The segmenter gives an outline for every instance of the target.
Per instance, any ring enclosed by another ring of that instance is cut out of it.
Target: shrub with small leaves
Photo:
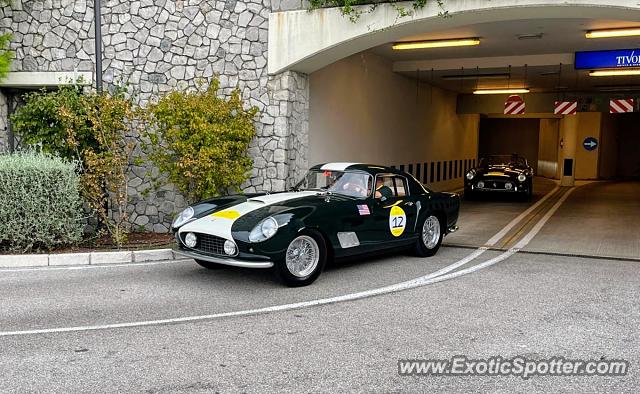
[[[190,201],[197,201],[203,198],[227,193],[231,189],[237,189],[247,179],[253,163],[247,153],[249,144],[255,134],[254,119],[258,108],[245,109],[238,90],[234,91],[228,99],[217,96],[219,81],[214,78],[206,89],[202,87],[193,91],[174,91],[161,98],[159,102],[150,106],[150,126],[145,135],[149,142],[145,147],[151,160],[155,163],[166,180],[174,184]]]
[[[75,243],[81,239],[83,229],[82,214],[82,200],[80,194],[80,177],[75,164],[44,153],[30,152],[0,155],[0,250],[26,253],[32,250],[46,250]]]

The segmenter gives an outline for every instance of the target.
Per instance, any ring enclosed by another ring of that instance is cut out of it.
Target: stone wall
[[[308,123],[308,84],[306,76],[295,73],[267,76],[266,64],[268,15],[271,10],[271,0],[220,1],[174,0],[103,0],[102,16],[104,81],[107,86],[121,82],[129,82],[143,105],[157,96],[175,89],[183,90],[195,87],[197,79],[219,75],[221,94],[228,95],[235,87],[239,88],[247,105],[259,107],[260,113],[256,122],[257,136],[249,148],[255,164],[250,179],[243,187],[248,191],[281,191],[306,168],[306,147]],[[0,29],[13,31],[15,36],[12,46],[16,54],[13,71],[89,71],[94,69],[95,53],[93,35],[93,1],[49,0],[29,0],[15,3],[12,10],[6,7],[0,11]],[[142,167],[132,166],[130,180],[132,203],[129,208],[134,226],[156,231],[166,231],[174,213],[186,204],[183,198],[170,187],[143,196],[151,181],[147,177],[148,164]]]
[[[272,10],[274,12],[309,9],[309,0],[271,0]]]
[[[8,102],[5,94],[0,91],[0,152],[8,151],[9,149],[8,110]]]

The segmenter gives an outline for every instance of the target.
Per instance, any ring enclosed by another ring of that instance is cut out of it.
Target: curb
[[[71,253],[57,254],[38,254],[16,255],[0,255],[0,268],[13,268],[36,267],[59,266],[97,265],[114,264],[121,264],[170,260],[178,259],[172,249],[152,249],[150,250],[122,251],[106,252]]]

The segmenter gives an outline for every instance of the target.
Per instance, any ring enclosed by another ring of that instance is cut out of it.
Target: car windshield
[[[497,166],[501,165],[505,166],[516,167],[526,167],[526,161],[523,157],[516,155],[492,155],[481,158],[480,163],[480,167]]]
[[[372,176],[363,172],[350,172],[323,170],[310,170],[302,180],[296,185],[296,189],[301,190],[317,190],[346,195],[359,198],[364,198],[370,195],[372,186]]]

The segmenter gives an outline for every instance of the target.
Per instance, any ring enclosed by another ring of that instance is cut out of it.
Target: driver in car
[[[348,191],[352,195],[360,197],[366,197],[367,195],[366,177],[361,175],[355,174],[346,174],[339,180],[345,180],[341,187],[343,191]]]
[[[393,193],[390,187],[384,185],[384,182],[382,178],[377,178],[376,181],[376,187],[375,198],[380,200],[383,196],[386,200],[387,199],[393,196]]]

